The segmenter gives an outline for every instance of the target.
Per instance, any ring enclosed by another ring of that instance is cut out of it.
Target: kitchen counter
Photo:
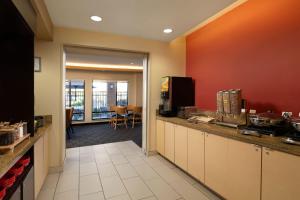
[[[207,124],[203,123],[199,124],[194,124],[187,121],[187,120],[175,117],[164,117],[157,115],[157,119],[186,127],[199,130],[202,131],[213,134],[232,139],[253,144],[258,145],[269,148],[275,150],[291,154],[298,156],[300,156],[300,146],[299,146],[288,144],[281,142],[282,137],[273,137],[266,135],[262,135],[262,137],[258,137],[239,134],[236,129],[222,126],[213,124]]]
[[[13,152],[9,152],[0,156],[0,177],[1,177],[28,151],[38,140],[40,138],[45,134],[47,129],[51,126],[52,123],[51,116],[45,116],[46,122],[44,126],[40,128],[38,128],[37,132],[35,132],[34,136],[29,138],[30,139],[26,139],[22,142],[16,146]]]

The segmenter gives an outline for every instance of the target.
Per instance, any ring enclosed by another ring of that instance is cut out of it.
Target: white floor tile
[[[120,154],[116,154],[118,155],[111,155],[110,157],[112,161],[115,165],[118,165],[128,163],[127,159],[122,155]]]
[[[53,174],[49,174],[46,178],[45,183],[44,181],[43,188],[42,187],[43,191],[45,189],[55,189],[57,185],[59,178],[60,173],[59,175],[59,173],[55,173]]]
[[[117,155],[121,154],[121,151],[116,147],[105,147],[106,150],[109,155]]]
[[[141,178],[137,177],[135,178],[130,178],[123,181],[126,188],[131,198],[131,199],[136,200],[142,199],[148,197],[153,196],[152,192],[151,192],[142,180]]]
[[[192,185],[196,184],[197,182],[196,180],[180,169],[176,167],[177,168],[173,168],[174,171],[185,180]]]
[[[110,158],[107,154],[98,154],[100,155],[95,155],[95,161],[99,164],[103,164],[112,163],[111,159]]]
[[[82,176],[80,178],[80,195],[91,194],[89,193],[94,193],[102,191],[102,187],[100,182],[98,174],[92,174],[94,175]]]
[[[125,156],[129,162],[130,164],[134,166],[135,165],[146,164],[145,160],[141,157],[143,156],[129,155],[131,156]]]
[[[112,177],[108,177],[101,179],[102,183],[104,194],[106,198],[110,198],[116,196],[123,195],[121,194],[126,194],[127,192],[121,180],[118,176],[114,176]]]
[[[155,155],[155,157],[159,159],[163,164],[170,168],[176,168],[176,166],[166,159],[159,155]]]
[[[138,176],[138,175],[133,167],[129,164],[120,164],[122,165],[117,165],[115,166],[121,178],[124,179]]]
[[[131,200],[128,194],[123,194],[125,195],[122,195],[114,197],[107,199],[108,200]]]
[[[133,199],[146,200],[220,200],[221,199],[206,188],[174,165],[159,155],[147,157],[143,155],[141,148],[131,141],[112,143],[71,149],[67,149],[64,170],[61,174],[52,174],[48,176],[38,197],[38,200],[69,200],[97,200],[131,200]]]
[[[53,200],[55,192],[55,189],[43,189],[45,190],[41,190],[38,196],[37,200]]]
[[[95,162],[92,162],[88,163],[84,163],[82,164],[81,162],[80,167],[80,176],[84,176],[93,174],[97,174],[98,172],[97,167]]]
[[[69,191],[61,193],[56,193],[54,199],[55,200],[78,200],[78,190],[73,190]]]
[[[206,187],[199,183],[197,183],[193,185],[194,187],[203,193],[209,198],[207,199],[214,200],[222,200],[221,198],[214,194],[208,189]]]
[[[71,160],[66,160],[64,164],[63,173],[66,174],[78,174],[79,172],[79,160],[75,161],[74,160],[70,161]]]
[[[102,192],[97,192],[99,193],[94,193],[85,195],[81,195],[79,198],[81,199],[79,200],[105,200],[104,196]]]
[[[135,165],[134,167],[137,172],[142,179],[147,180],[153,179],[160,178],[159,176],[149,165],[145,164],[140,164],[142,165]]]
[[[150,197],[143,199],[144,200],[157,200],[157,198],[155,197]]]
[[[57,186],[56,193],[67,192],[65,191],[74,190],[78,190],[79,182],[79,178],[78,174],[66,174],[62,173],[59,178],[58,184]]]
[[[107,163],[109,164],[97,164],[98,170],[101,178],[115,176],[119,175],[118,174],[113,164],[111,163]]]
[[[181,197],[166,183],[161,179],[153,179],[151,180],[146,181],[146,183],[149,187],[151,190],[159,200],[175,200]]]
[[[172,169],[171,169],[168,167],[164,165],[165,166],[157,166],[153,169],[168,183],[172,182],[176,180],[185,180],[180,176]]]
[[[171,187],[185,199],[190,200],[210,200],[205,195],[190,184],[188,182],[180,180],[173,181],[175,182],[170,183]]]
[[[149,165],[154,168],[156,167],[165,166],[161,160],[159,160],[156,156],[152,156],[146,157],[145,155],[144,159],[147,163]]]
[[[84,154],[88,154],[93,152],[93,146],[84,146],[79,148],[80,155]]]

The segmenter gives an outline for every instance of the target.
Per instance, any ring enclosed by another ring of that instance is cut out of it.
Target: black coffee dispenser
[[[195,91],[194,82],[192,78],[190,77],[178,77],[166,76],[161,79],[161,102],[159,106],[159,114],[163,116],[170,117],[175,116],[177,115],[178,107],[189,106],[194,106],[195,104]]]

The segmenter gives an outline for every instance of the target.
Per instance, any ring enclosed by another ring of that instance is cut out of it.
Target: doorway
[[[63,80],[64,84],[63,94],[64,100],[64,110],[72,107],[71,128],[68,127],[68,115],[66,111],[66,148],[77,147],[132,140],[146,152],[147,146],[147,140],[148,100],[147,102],[148,94],[147,88],[148,82],[148,54],[146,53],[107,49],[71,46],[64,46],[64,76]],[[126,123],[115,125],[112,120],[116,114],[112,108],[113,107],[126,107]],[[138,109],[136,108],[141,107],[140,120],[133,121],[132,118],[133,111]]]

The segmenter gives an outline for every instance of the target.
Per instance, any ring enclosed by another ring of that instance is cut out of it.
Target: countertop
[[[35,132],[34,136],[29,138],[30,139],[26,139],[22,142],[16,146],[13,152],[5,153],[7,154],[0,155],[0,177],[2,177],[18,160],[35,144],[38,140],[40,138],[45,134],[47,129],[51,126],[52,123],[51,116],[45,116],[46,122],[44,126],[40,128],[38,128],[37,132]]]
[[[245,135],[238,133],[237,129],[222,126],[213,124],[207,124],[203,123],[199,124],[194,124],[187,121],[187,120],[176,117],[164,117],[157,115],[157,119],[175,124],[202,131],[220,136],[244,142],[262,146],[265,147],[275,150],[291,154],[298,156],[300,156],[300,146],[299,146],[288,144],[281,142],[282,137],[274,137],[266,135],[262,135],[262,137],[251,136]]]

